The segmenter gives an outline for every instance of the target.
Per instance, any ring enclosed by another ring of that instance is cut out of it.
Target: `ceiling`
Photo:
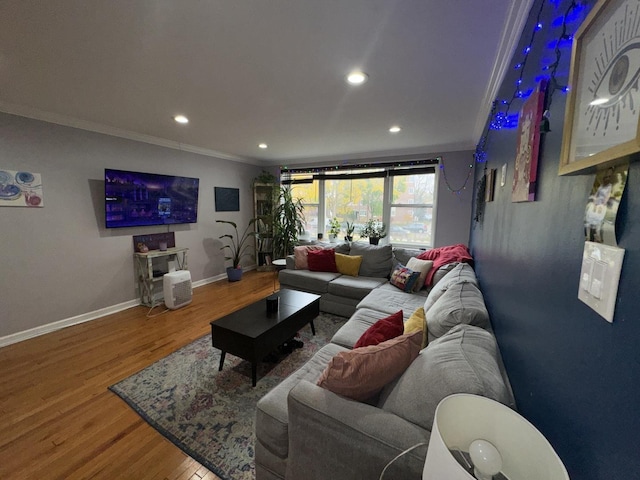
[[[481,135],[489,110],[528,15],[531,0],[79,0],[0,0],[0,111],[206,154],[262,165],[347,160],[473,149]],[[366,84],[354,88],[345,82],[345,75],[356,68],[369,74]],[[191,122],[181,126],[172,120],[175,114],[185,114]],[[391,125],[402,126],[400,133],[388,133]],[[257,148],[261,141],[269,145],[267,149]]]

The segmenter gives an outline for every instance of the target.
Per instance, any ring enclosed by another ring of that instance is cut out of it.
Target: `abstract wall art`
[[[0,206],[27,207],[43,207],[44,203],[41,174],[25,171],[17,171],[0,169]]]

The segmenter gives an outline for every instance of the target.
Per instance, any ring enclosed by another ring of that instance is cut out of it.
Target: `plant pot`
[[[380,240],[380,238],[376,237],[370,237],[369,239],[369,243],[372,245],[378,245]]]
[[[242,268],[227,267],[226,271],[229,283],[230,282],[240,281],[242,277],[243,272]]]
[[[335,235],[329,235],[329,239],[330,243],[336,243],[337,240],[337,236]]]

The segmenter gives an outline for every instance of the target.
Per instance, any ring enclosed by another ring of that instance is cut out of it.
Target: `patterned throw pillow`
[[[415,284],[419,278],[421,272],[417,271],[418,272],[414,271],[400,264],[398,264],[393,271],[390,279],[390,283],[400,289],[407,293],[411,293]]]

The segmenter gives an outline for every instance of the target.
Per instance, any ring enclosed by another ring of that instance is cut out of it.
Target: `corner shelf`
[[[273,213],[279,187],[277,184],[262,183],[254,183],[253,187],[254,191],[254,217],[256,218],[255,229],[257,233],[255,244],[255,255],[258,271],[269,271],[274,269],[272,262],[274,258],[273,237]]]

